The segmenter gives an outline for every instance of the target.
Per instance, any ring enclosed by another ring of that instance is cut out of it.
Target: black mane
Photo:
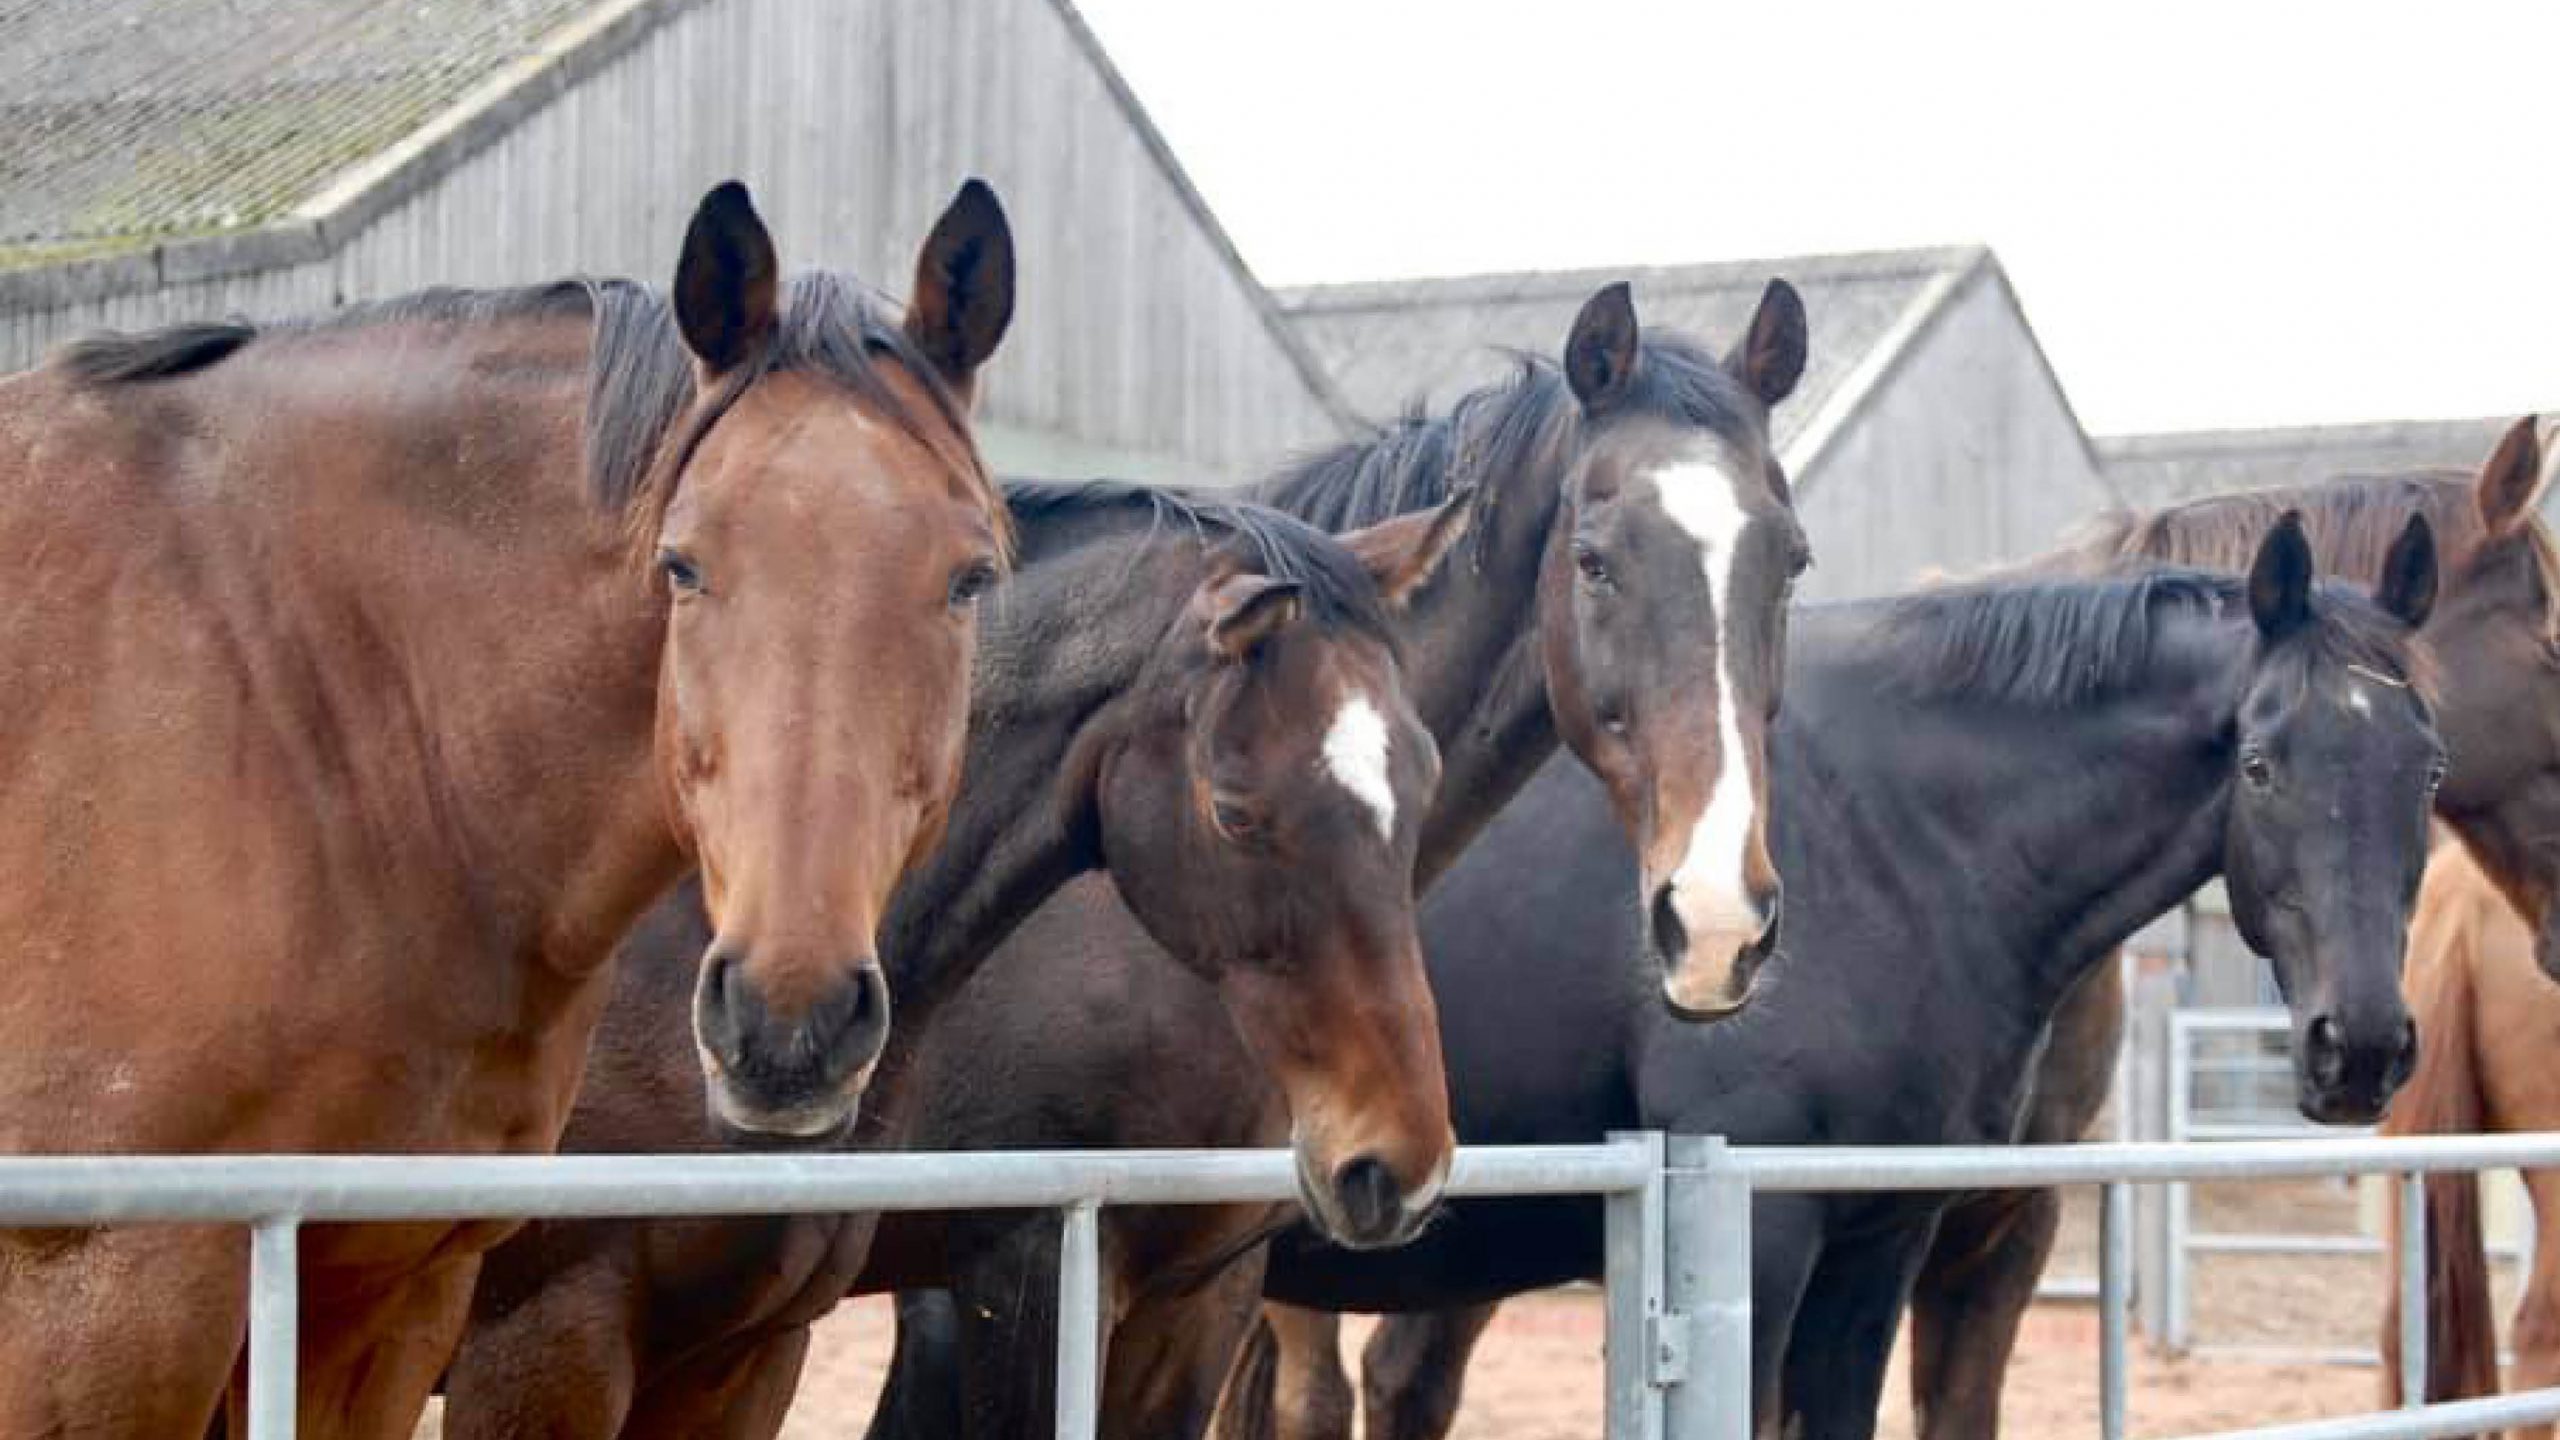
[[[1544,357],[1513,351],[1518,366],[1512,378],[1477,389],[1458,400],[1445,416],[1431,417],[1418,405],[1374,434],[1313,452],[1250,489],[1250,497],[1338,533],[1445,502],[1457,485],[1531,466],[1562,471],[1580,434],[1581,410],[1558,365]],[[1688,338],[1669,332],[1646,332],[1628,389],[1609,418],[1644,415],[1758,441],[1766,426],[1760,406],[1718,360]]]
[[[673,433],[696,393],[695,369],[664,296],[627,280],[576,278],[523,287],[480,290],[439,287],[263,326],[244,320],[183,324],[143,333],[102,332],[70,342],[55,353],[51,364],[80,383],[101,387],[170,380],[206,369],[258,344],[407,324],[470,326],[584,314],[594,322],[585,428],[586,468],[594,495],[608,509],[628,509],[656,490],[662,461],[674,470],[721,409],[757,375],[779,369],[813,373],[841,386],[938,454],[950,452],[953,437],[962,437],[969,467],[978,470],[965,409],[899,325],[852,278],[821,271],[793,276],[784,287],[776,336],[762,359],[728,378],[685,435]],[[889,380],[883,359],[905,373],[927,398],[930,413],[923,413]]]
[[[1171,524],[1188,526],[1204,538],[1214,535],[1255,572],[1301,585],[1307,615],[1329,629],[1352,628],[1393,641],[1396,631],[1368,572],[1335,537],[1302,519],[1264,505],[1115,480],[1100,479],[1083,481],[1006,480],[1002,489],[1016,521],[1032,524],[1045,517],[1119,513],[1145,516],[1151,528]]]
[[[1873,654],[1890,669],[1899,692],[1915,700],[1969,698],[2036,708],[2062,708],[2119,694],[2140,684],[2151,664],[2165,616],[2241,614],[2247,609],[2246,582],[2230,575],[2165,568],[2098,579],[2041,578],[2000,583],[1970,583],[1896,598],[1873,638]],[[2403,626],[2349,586],[2327,581],[2316,587],[2304,661],[2356,666],[2431,693],[2431,685]]]

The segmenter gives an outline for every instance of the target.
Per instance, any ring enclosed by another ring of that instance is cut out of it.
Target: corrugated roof
[[[1510,349],[1556,355],[1580,306],[1604,283],[1631,280],[1641,322],[1677,328],[1721,348],[1738,339],[1768,279],[1781,276],[1797,287],[1807,304],[1810,344],[1806,378],[1774,418],[1782,449],[1826,414],[1837,391],[1867,372],[1873,350],[1911,332],[1915,316],[1985,256],[1978,248],[1953,248],[1662,267],[1626,267],[1320,286],[1280,291],[1280,300],[1354,407],[1373,423],[1390,419],[1416,401],[1438,408],[1505,372]]]
[[[2173,433],[2098,438],[2092,442],[2104,471],[2130,506],[2156,508],[2214,494],[2308,484],[2347,475],[2393,473],[2429,468],[2475,469],[2487,459],[2500,435],[2516,418],[2506,417]]]
[[[286,215],[347,168],[401,139],[588,9],[596,0],[0,0],[0,197],[0,265],[106,253],[170,238],[251,229]]]

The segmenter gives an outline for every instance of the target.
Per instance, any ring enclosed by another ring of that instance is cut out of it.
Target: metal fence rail
[[[280,1440],[293,1434],[299,1228],[303,1223],[781,1213],[934,1208],[1058,1208],[1062,1213],[1057,1434],[1079,1440],[1094,1433],[1099,1360],[1099,1207],[1112,1204],[1271,1203],[1295,1198],[1295,1161],[1286,1151],[1129,1151],[563,1158],[295,1157],[0,1158],[0,1226],[228,1222],[251,1226],[249,1440]],[[1611,1440],[1750,1440],[1752,1196],[1767,1191],[1971,1190],[2095,1183],[2102,1186],[2100,1413],[2107,1440],[2124,1434],[2132,1184],[2396,1172],[2410,1196],[2425,1172],[2560,1164],[2560,1134],[1962,1148],[1736,1148],[1717,1138],[1641,1134],[1593,1146],[1461,1148],[1449,1176],[1450,1196],[1593,1194],[1607,1197],[1606,1416]],[[2233,1434],[2222,1440],[2402,1440],[2560,1419],[2560,1388]],[[2425,1360],[2421,1205],[2403,1204],[2403,1393],[2418,1396]]]

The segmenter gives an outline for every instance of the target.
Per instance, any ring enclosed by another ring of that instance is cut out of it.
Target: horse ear
[[[2432,611],[2438,588],[2437,554],[2431,526],[2423,514],[2413,513],[2386,555],[2374,598],[2380,607],[2413,628],[2422,626]]]
[[[1253,573],[1235,573],[1209,583],[1201,590],[1198,605],[1205,615],[1207,637],[1212,648],[1229,659],[1243,660],[1272,635],[1296,621],[1302,612],[1302,593],[1300,584]]]
[[[1398,516],[1338,537],[1369,573],[1385,602],[1400,610],[1414,592],[1436,572],[1448,552],[1469,527],[1473,516],[1473,488],[1459,489],[1437,507]]]
[[[1804,305],[1797,291],[1786,280],[1773,278],[1767,285],[1744,338],[1725,360],[1726,370],[1749,389],[1769,408],[1789,397],[1801,379],[1808,354],[1808,325]]]
[[[1602,288],[1587,301],[1578,314],[1564,348],[1565,368],[1569,385],[1586,412],[1596,414],[1606,410],[1623,396],[1637,362],[1639,330],[1628,283],[1620,280]]]
[[[1012,318],[1015,300],[1015,252],[1008,219],[992,188],[973,177],[966,181],[931,231],[919,254],[906,323],[907,333],[952,387],[966,397],[973,393],[975,372],[994,353]]]
[[[2315,567],[2299,511],[2288,511],[2280,518],[2262,542],[2249,575],[2248,594],[2253,618],[2260,632],[2270,640],[2284,637],[2311,619],[2310,593]]]
[[[2526,521],[2533,512],[2543,486],[2543,457],[2536,416],[2528,415],[2517,420],[2505,433],[2480,473],[2475,487],[2476,500],[2486,534],[2492,537],[2502,536]]]
[[[702,198],[688,226],[674,282],[673,305],[681,335],[707,374],[722,375],[749,359],[771,335],[776,325],[778,262],[773,242],[743,185],[733,180],[718,185]]]

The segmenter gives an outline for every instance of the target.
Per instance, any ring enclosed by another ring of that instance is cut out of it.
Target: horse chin
[[[741,1098],[731,1086],[714,1077],[706,1085],[708,1120],[721,1143],[737,1149],[809,1149],[826,1147],[849,1136],[858,1117],[866,1072],[838,1096],[782,1107],[768,1107]]]

